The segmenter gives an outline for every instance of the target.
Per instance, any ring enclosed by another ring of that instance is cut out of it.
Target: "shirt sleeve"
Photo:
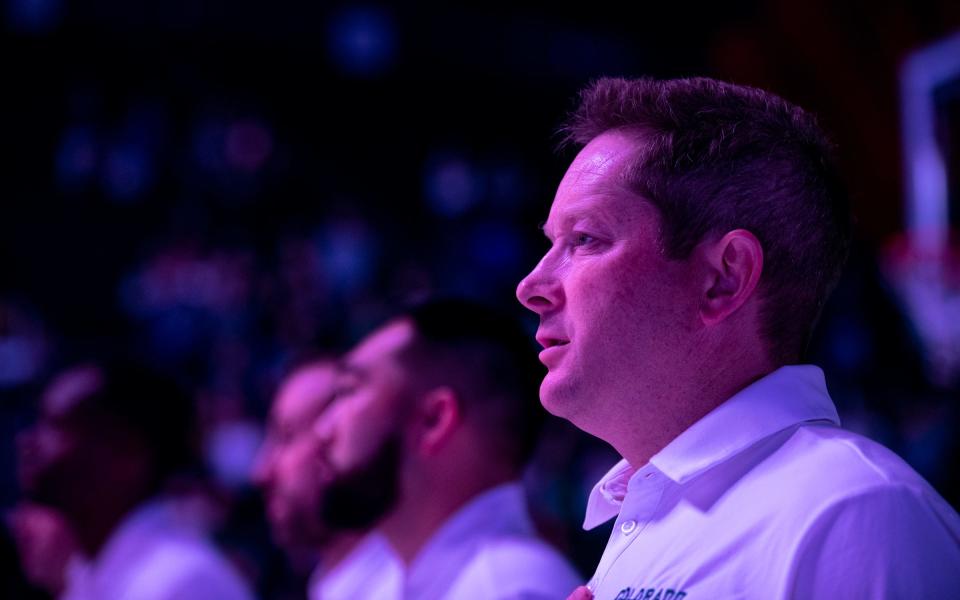
[[[786,598],[866,598],[875,599],[952,597],[960,587],[960,520],[955,512],[938,497],[907,486],[883,485],[831,504],[814,518],[797,548],[788,580]]]

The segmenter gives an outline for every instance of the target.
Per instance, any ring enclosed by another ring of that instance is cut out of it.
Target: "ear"
[[[416,445],[417,451],[426,456],[435,455],[444,449],[449,439],[458,428],[462,420],[462,413],[459,400],[451,387],[438,387],[429,391],[421,398],[419,410],[417,416],[417,428]]]
[[[721,322],[740,308],[752,297],[759,283],[763,267],[763,252],[760,242],[750,231],[738,229],[727,233],[719,240],[705,243],[701,250],[706,260],[707,275],[699,312],[701,320],[705,325],[714,325]]]

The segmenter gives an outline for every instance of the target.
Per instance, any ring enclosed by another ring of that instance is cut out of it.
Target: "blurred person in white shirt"
[[[326,467],[318,456],[318,441],[313,432],[314,425],[331,403],[335,388],[336,367],[332,359],[312,359],[293,369],[281,382],[272,405],[265,439],[254,468],[253,479],[263,492],[267,515],[276,543],[287,551],[295,561],[302,555],[315,566],[308,587],[308,597],[313,600],[360,597],[366,593],[371,597],[388,597],[399,587],[400,567],[386,543],[375,534],[369,535],[362,529],[335,529],[322,521],[320,507],[323,497]],[[375,590],[367,585],[372,575],[384,588]]]
[[[402,589],[396,597],[411,600],[561,599],[579,578],[566,561],[535,533],[519,478],[535,444],[543,416],[536,400],[536,382],[540,374],[523,333],[513,321],[485,307],[463,301],[441,300],[423,304],[386,323],[365,338],[341,360],[340,390],[331,410],[320,419],[317,430],[331,474],[322,509],[328,521],[354,527],[377,526],[405,565]]]
[[[130,361],[104,361],[76,366],[55,377],[42,396],[39,421],[18,440],[19,472],[24,493],[31,502],[54,509],[64,520],[78,549],[63,573],[61,599],[66,600],[182,600],[218,598],[226,600],[246,600],[252,597],[245,581],[207,539],[204,523],[190,504],[166,492],[170,477],[189,463],[193,455],[193,402],[172,380]]]

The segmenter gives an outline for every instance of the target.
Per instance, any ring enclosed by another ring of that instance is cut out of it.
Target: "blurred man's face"
[[[278,544],[289,546],[308,546],[320,544],[330,535],[319,519],[318,509],[327,474],[318,454],[318,442],[313,432],[314,425],[334,397],[335,371],[332,363],[317,363],[297,370],[283,382],[273,404],[267,434],[253,473],[254,481],[263,490],[268,517]]]
[[[336,402],[321,420],[317,432],[324,449],[324,458],[333,474],[323,502],[324,517],[333,525],[353,529],[360,529],[371,526],[393,508],[397,499],[399,472],[404,457],[403,430],[410,402],[407,374],[400,361],[400,355],[413,339],[415,330],[409,321],[401,319],[388,324],[367,337],[343,359]]]
[[[695,320],[697,295],[687,261],[666,260],[660,248],[660,217],[655,207],[625,190],[619,183],[622,170],[637,148],[636,140],[618,132],[608,132],[591,141],[577,156],[561,181],[544,229],[552,245],[536,267],[518,286],[517,299],[541,318],[536,340],[544,347],[539,359],[549,368],[541,386],[541,401],[551,413],[567,418],[585,430],[603,437],[604,426],[626,411],[650,411],[675,378],[678,361],[683,361]]]
[[[36,424],[18,439],[18,473],[21,486],[28,497],[38,502],[59,508],[69,507],[81,490],[88,489],[102,479],[102,472],[109,469],[111,449],[103,430],[103,422],[90,402],[85,400],[101,383],[99,372],[93,368],[80,368],[68,372],[55,379],[45,392],[41,400],[40,415]]]

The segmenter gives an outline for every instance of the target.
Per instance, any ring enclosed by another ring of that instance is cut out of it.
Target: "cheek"
[[[606,355],[607,360],[629,352],[631,347],[645,348],[651,343],[666,343],[680,332],[689,328],[689,309],[682,282],[674,278],[682,275],[671,271],[669,267],[650,257],[624,255],[616,260],[602,263],[598,261],[594,268],[571,273],[570,285],[579,291],[581,299],[578,305],[571,306],[574,320],[572,334],[590,337],[592,351]],[[618,355],[610,358],[610,351]]]
[[[331,450],[331,461],[334,467],[340,470],[350,469],[365,457],[367,447],[372,445],[373,432],[371,426],[371,422],[365,412],[360,410],[349,410],[342,413],[336,425],[336,441]]]
[[[316,453],[310,448],[300,448],[287,453],[278,469],[277,488],[283,498],[290,502],[313,502],[322,489],[325,469]]]
[[[645,286],[642,282],[648,279],[646,275],[629,263],[625,257],[614,261],[599,261],[585,264],[580,268],[569,272],[566,279],[566,287],[571,310],[579,321],[579,325],[602,329],[622,321],[630,322],[632,317],[645,303],[644,294]]]
[[[395,424],[397,416],[393,409],[396,397],[391,390],[379,389],[362,398],[344,414],[342,434],[351,453],[355,458],[362,459],[370,455]]]
[[[275,471],[277,483],[282,487],[288,488],[295,486],[298,479],[302,476],[301,469],[303,462],[297,452],[292,449],[286,449],[278,458],[275,464]]]
[[[314,439],[305,442],[296,449],[292,457],[292,468],[296,470],[305,479],[314,480],[318,478],[319,468],[321,461],[319,455],[319,448]]]

